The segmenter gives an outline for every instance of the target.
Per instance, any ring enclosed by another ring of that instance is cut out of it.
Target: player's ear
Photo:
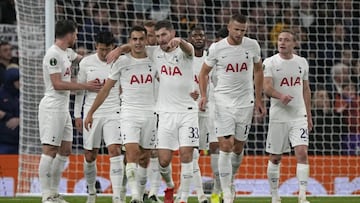
[[[176,34],[175,30],[173,29],[171,29],[170,32],[172,38],[174,38]]]

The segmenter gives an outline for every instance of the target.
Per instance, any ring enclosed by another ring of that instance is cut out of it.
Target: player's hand
[[[255,110],[259,117],[263,118],[266,114],[267,112],[265,106],[264,108],[264,104],[262,100],[256,100],[255,103]]]
[[[89,130],[92,126],[93,121],[93,117],[92,114],[91,114],[88,112],[87,116],[84,122],[84,126],[87,131],[89,131]]]
[[[5,112],[0,110],[0,119],[4,118],[6,114]]]
[[[83,120],[80,118],[75,118],[75,127],[78,132],[82,133],[83,129]]]
[[[199,92],[196,90],[194,90],[194,91],[190,93],[190,96],[196,101],[199,97]]]
[[[176,37],[178,38],[174,38],[169,41],[168,46],[168,50],[175,48],[179,46],[182,40],[183,39]]]
[[[290,95],[286,95],[282,94],[280,97],[280,101],[285,105],[286,105],[295,97],[293,97]]]
[[[107,54],[106,59],[108,64],[109,64],[116,61],[119,57],[121,54],[121,50],[120,48],[116,48],[114,49]]]
[[[97,92],[102,88],[102,84],[98,81],[100,80],[95,80],[97,79],[89,81],[86,84],[87,89],[86,87],[86,89],[90,91]]]
[[[207,99],[206,97],[201,97],[199,101],[199,110],[201,111],[205,111],[206,107]]]
[[[14,117],[10,119],[6,122],[6,126],[12,130],[13,130],[19,126],[19,119],[18,117]]]

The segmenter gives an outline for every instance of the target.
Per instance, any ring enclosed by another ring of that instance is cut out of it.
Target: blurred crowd
[[[359,38],[360,16],[359,0],[287,0],[279,1],[271,0],[137,0],[125,0],[121,1],[113,0],[56,0],[56,20],[64,18],[73,19],[78,23],[79,27],[78,43],[76,49],[78,53],[85,55],[94,51],[94,37],[99,31],[109,30],[116,36],[118,45],[125,43],[128,30],[133,25],[142,23],[148,20],[170,20],[177,31],[178,36],[186,38],[191,28],[199,24],[205,28],[209,46],[213,41],[216,32],[221,28],[225,27],[231,15],[239,12],[249,17],[248,37],[257,39],[262,49],[262,57],[265,58],[275,53],[278,33],[283,29],[290,29],[296,33],[298,38],[297,54],[307,58],[310,66],[310,82],[313,100],[312,104],[314,123],[314,127],[311,138],[310,154],[324,155],[335,154],[360,155],[360,100],[359,96],[360,80]],[[255,118],[247,149],[247,154],[263,154],[268,120],[262,120]],[[0,2],[0,23],[16,23],[16,18],[13,0],[8,0]],[[12,63],[11,57],[7,55],[4,46],[0,43],[0,81],[2,85],[2,91],[6,90],[7,72]],[[2,128],[8,127],[3,118],[0,127],[0,143],[3,143]],[[1,103],[0,111],[3,111],[3,103]],[[73,140],[81,142],[81,138]]]

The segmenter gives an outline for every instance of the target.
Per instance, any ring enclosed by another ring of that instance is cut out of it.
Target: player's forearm
[[[304,101],[306,109],[307,115],[308,118],[312,118],[311,111],[311,92],[310,88],[306,88],[303,93]]]
[[[264,88],[264,92],[267,96],[271,98],[280,99],[282,94],[276,90],[271,86],[265,86]]]
[[[87,88],[86,84],[82,83],[70,82],[64,81],[60,81],[53,84],[55,90],[86,90]]]
[[[116,48],[117,51],[119,55],[123,54],[124,53],[129,53],[131,50],[131,46],[128,44],[124,44]]]
[[[207,90],[206,92],[207,88],[208,81],[207,77],[208,79],[208,74],[206,74],[202,69],[199,75],[199,88],[201,97],[207,97]]]
[[[255,99],[257,100],[261,100],[262,98],[263,86],[264,78],[263,71],[261,70],[257,70],[259,71],[256,71],[254,75],[255,89]]]
[[[182,51],[188,55],[190,56],[193,55],[193,49],[191,44],[182,39],[180,39],[180,43],[179,45]]]
[[[78,91],[76,94],[75,98],[74,109],[74,117],[77,118],[81,118],[82,107],[84,98],[84,91]]]
[[[88,115],[92,115],[103,103],[109,94],[109,91],[105,90],[107,89],[102,88],[98,93],[89,111],[88,110]]]

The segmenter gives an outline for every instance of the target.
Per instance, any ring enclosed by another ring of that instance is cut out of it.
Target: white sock
[[[149,167],[151,172],[147,175],[149,175],[150,187],[151,188],[149,193],[149,197],[153,195],[157,195],[161,184],[161,177],[159,169],[159,162],[158,158],[150,158],[150,162]]]
[[[219,160],[218,165],[220,178],[221,186],[222,189],[224,194],[224,198],[230,199],[232,198],[231,189],[232,170],[231,163],[231,153],[229,152],[220,151],[219,154]]]
[[[138,190],[141,198],[144,195],[147,181],[147,168],[144,168],[140,166],[138,166],[138,171],[137,169],[138,175],[137,173],[138,177],[137,176],[138,180]]]
[[[59,187],[61,176],[65,166],[65,164],[67,160],[67,156],[62,156],[58,154],[57,154],[52,164],[52,168],[51,185],[50,187],[53,194],[58,194],[59,192]]]
[[[96,160],[90,163],[85,160],[84,161],[84,174],[86,181],[88,189],[88,193],[91,194],[96,194],[96,179],[97,171]]]
[[[181,196],[180,201],[183,201],[187,203],[190,190],[190,184],[192,180],[193,176],[193,162],[188,162],[190,163],[181,163]]]
[[[123,157],[119,156],[114,156],[116,157],[110,157],[110,179],[112,184],[113,198],[114,199],[120,199],[120,192],[122,184],[123,176],[123,166],[122,161],[123,163]]]
[[[202,178],[200,168],[198,163],[199,157],[199,151],[196,149],[194,149],[193,156],[193,178],[192,183],[193,181],[194,186],[198,199],[199,199],[205,195],[203,189]]]
[[[172,168],[170,163],[168,166],[164,167],[163,168],[160,164],[159,167],[160,173],[166,184],[168,188],[174,188],[174,184],[172,176]]]
[[[233,152],[231,154],[232,171],[232,183],[238,171],[242,161],[243,159],[244,151],[244,149],[240,155],[239,153],[239,155]]]
[[[50,188],[51,182],[51,168],[53,160],[54,159],[50,156],[43,154],[41,154],[41,156],[39,164],[39,178],[42,195],[42,200],[46,200],[50,195],[51,197],[51,192]]]
[[[274,164],[270,161],[268,161],[267,172],[268,180],[270,187],[272,198],[274,203],[279,197],[278,192],[279,183],[280,169],[280,163],[278,164]]]
[[[220,181],[218,165],[219,154],[212,154],[210,155],[211,159],[211,166],[214,177],[214,184],[212,193],[220,194],[221,190]]]
[[[137,177],[137,164],[135,163],[127,163],[126,167],[126,171],[127,181],[130,188],[131,189],[132,199],[135,199],[140,200],[140,195],[138,190]]]
[[[309,165],[307,164],[299,164],[298,162],[297,166],[296,171],[297,178],[299,182],[299,199],[306,199],[306,193],[308,181],[309,175]]]

